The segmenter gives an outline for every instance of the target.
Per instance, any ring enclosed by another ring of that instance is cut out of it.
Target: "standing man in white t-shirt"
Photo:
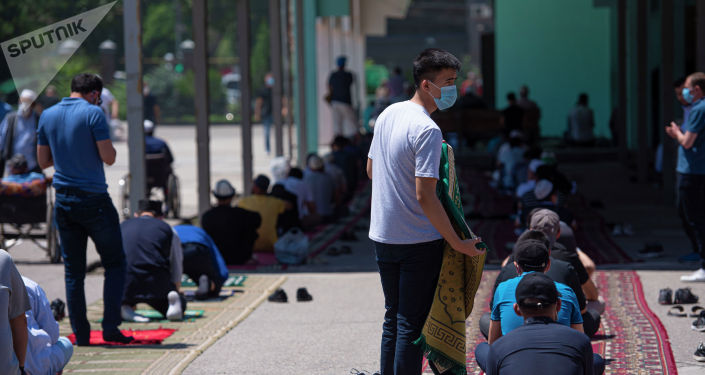
[[[412,343],[418,338],[430,309],[441,266],[444,239],[456,250],[470,256],[483,254],[475,246],[481,239],[463,240],[456,234],[436,194],[442,143],[442,132],[429,115],[437,109],[446,109],[453,105],[457,96],[455,82],[461,63],[455,56],[441,49],[426,49],[414,60],[413,69],[416,92],[412,99],[391,105],[378,117],[367,163],[367,173],[372,181],[372,205],[369,237],[373,240],[385,299],[386,312],[383,327],[380,368],[382,375],[421,373],[422,348]]]

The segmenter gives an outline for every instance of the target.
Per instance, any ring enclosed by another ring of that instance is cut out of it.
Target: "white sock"
[[[170,291],[167,297],[169,305],[166,315],[167,320],[176,321],[183,319],[183,311],[179,294],[175,291]]]

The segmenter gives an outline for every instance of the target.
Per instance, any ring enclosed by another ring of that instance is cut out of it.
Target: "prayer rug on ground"
[[[122,346],[99,346],[75,347],[73,357],[64,370],[64,374],[89,372],[93,374],[180,374],[189,363],[231,329],[244,319],[286,280],[286,276],[249,275],[240,288],[225,288],[239,291],[233,296],[223,300],[189,301],[188,309],[203,312],[201,317],[178,322],[158,321],[147,323],[124,323],[119,327],[124,330],[154,330],[161,329],[176,330],[170,336],[165,338],[160,345]],[[88,306],[88,318],[93,330],[101,330],[99,321],[103,313],[103,304],[100,300]],[[60,322],[60,335],[68,336],[71,332],[68,316]],[[138,310],[148,306],[143,304],[138,304]]]
[[[89,341],[91,345],[122,346],[134,346],[155,345],[159,345],[176,331],[176,329],[162,329],[140,330],[133,330],[122,330],[123,335],[127,336],[131,336],[135,339],[127,344],[104,341],[102,335],[102,331],[91,331]],[[75,345],[75,334],[70,334],[67,338]]]
[[[676,375],[677,371],[668,336],[664,327],[658,318],[649,308],[645,299],[640,279],[635,271],[596,271],[594,279],[606,303],[605,312],[602,316],[601,329],[592,341],[593,350],[603,356],[607,363],[605,374],[653,374]],[[475,308],[466,323],[467,347],[467,374],[478,374],[482,373],[475,361],[474,350],[478,343],[486,341],[479,330],[478,322],[483,313],[489,312],[489,303],[497,271],[485,271],[475,299]],[[433,374],[424,359],[424,374]]]
[[[248,276],[244,275],[231,273],[222,286],[227,287],[239,287],[244,283]],[[181,285],[184,287],[193,287],[197,286],[197,283],[191,279],[186,275],[182,275],[182,280]]]

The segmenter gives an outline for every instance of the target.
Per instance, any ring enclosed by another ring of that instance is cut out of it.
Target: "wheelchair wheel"
[[[51,263],[61,263],[61,249],[59,245],[59,241],[58,230],[55,224],[54,217],[54,201],[51,192],[47,191],[48,198],[47,199],[46,232],[47,252],[50,258]]]
[[[172,218],[180,218],[180,190],[178,177],[174,174],[170,174],[168,178],[167,184],[168,194],[167,192],[166,202],[168,207],[169,213]]]
[[[120,210],[121,214],[124,219],[128,219],[130,216],[130,208],[129,193],[130,177],[128,173],[127,175],[123,176],[119,181],[121,202],[120,203]]]

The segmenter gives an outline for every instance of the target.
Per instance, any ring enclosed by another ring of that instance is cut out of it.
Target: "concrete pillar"
[[[192,7],[192,21],[194,41],[190,41],[194,44],[192,58],[194,73],[195,94],[194,99],[196,126],[198,190],[198,211],[200,215],[210,208],[210,164],[209,141],[209,89],[208,84],[207,33],[208,27],[207,14],[207,0],[194,0]],[[181,45],[186,59],[187,48],[183,48],[185,40]]]
[[[142,38],[141,11],[140,0],[125,0],[123,4],[123,23],[125,50],[125,70],[127,78],[126,84],[129,163],[130,178],[129,193],[129,204],[131,213],[137,212],[139,200],[146,197],[146,172],[144,154],[143,102],[142,85]]]
[[[648,177],[649,167],[648,163],[650,150],[646,128],[648,121],[648,92],[647,92],[649,76],[648,71],[648,3],[644,1],[637,1],[637,20],[636,24],[637,28],[637,83],[636,87],[637,95],[637,124],[645,127],[637,132],[637,169],[638,181],[642,183],[646,182]]]
[[[621,164],[626,165],[628,161],[627,124],[627,83],[628,79],[627,66],[627,8],[626,0],[618,0],[617,11],[617,25],[618,45],[617,49],[618,57],[618,96],[617,100],[618,120],[617,126],[619,157]]]
[[[252,151],[251,98],[250,55],[250,13],[249,0],[238,0],[237,7],[238,52],[241,75],[240,85],[241,97],[240,96],[241,108],[242,147],[243,169],[243,188],[246,195],[250,193],[253,176]]]
[[[674,120],[674,94],[672,86],[674,79],[674,0],[662,0],[661,7],[661,61],[662,115],[660,123],[664,126]],[[664,198],[667,203],[673,203],[675,195],[675,170],[676,154],[677,150],[675,142],[669,137],[665,133],[661,127],[661,133],[663,149],[663,165],[662,174],[664,190]]]
[[[272,89],[272,112],[273,120],[275,145],[274,150],[276,156],[283,156],[283,149],[282,108],[283,85],[282,56],[281,9],[281,0],[269,0],[270,39],[270,64],[275,83]]]

